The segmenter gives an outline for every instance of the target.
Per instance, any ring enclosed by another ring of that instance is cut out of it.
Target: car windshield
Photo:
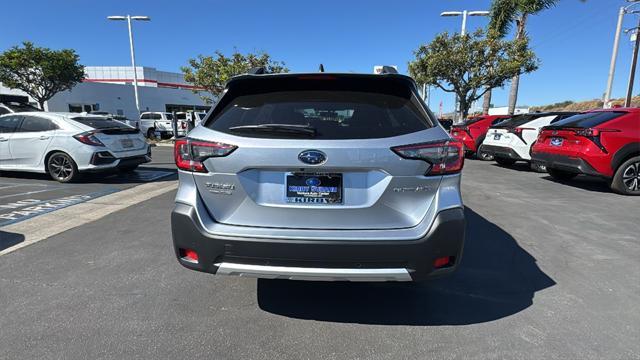
[[[618,111],[607,111],[605,112],[593,112],[580,114],[569,117],[557,122],[552,126],[557,128],[564,127],[587,128],[596,126],[621,116],[627,114],[626,112]]]
[[[95,129],[103,129],[124,128],[130,128],[129,126],[119,121],[114,120],[110,118],[102,117],[75,117],[77,118],[72,118],[72,120]]]

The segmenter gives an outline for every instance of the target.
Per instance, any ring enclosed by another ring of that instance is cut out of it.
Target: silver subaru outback
[[[418,95],[415,83],[410,77],[388,73],[382,75],[313,73],[309,74],[250,74],[238,76],[229,81],[223,94],[200,126],[190,132],[187,138],[175,142],[175,158],[179,173],[179,186],[171,219],[175,253],[180,264],[190,269],[212,273],[276,279],[358,281],[418,281],[453,272],[460,263],[465,235],[465,220],[460,191],[461,172],[463,165],[463,146],[450,138]]]

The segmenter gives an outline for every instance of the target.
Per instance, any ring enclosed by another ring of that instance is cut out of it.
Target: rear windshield
[[[129,126],[119,121],[114,120],[109,118],[101,117],[75,117],[77,118],[72,118],[72,120],[95,129],[103,129],[124,128],[130,128]]]
[[[315,133],[312,137],[316,139],[358,139],[391,137],[421,131],[433,126],[426,112],[415,95],[411,91],[404,94],[390,94],[360,91],[343,91],[337,89],[333,91],[315,91],[311,90],[293,91],[275,91],[234,97],[212,120],[207,123],[207,127],[222,132],[240,136],[277,138],[286,137],[298,137],[297,133],[259,131],[251,132],[246,126],[298,126],[312,129]]]
[[[605,112],[597,112],[585,113],[572,116],[562,120],[555,123],[552,127],[566,127],[585,128],[589,128],[597,126],[613,119],[617,118],[626,114],[626,112],[612,112],[609,111]]]

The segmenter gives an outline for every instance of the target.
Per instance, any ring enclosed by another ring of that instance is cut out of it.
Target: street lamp
[[[449,17],[462,16],[462,24],[461,35],[466,35],[466,30],[467,16],[487,16],[491,13],[488,11],[470,11],[464,10],[462,11],[446,11],[441,13],[440,16],[445,17]]]
[[[462,16],[462,20],[461,35],[466,35],[466,25],[468,16],[487,16],[491,13],[488,11],[472,11],[464,10],[462,11],[446,11],[441,13],[440,16],[445,17],[451,17]],[[458,98],[456,94],[455,105],[454,109],[455,113],[454,117],[457,121],[458,113]]]
[[[108,16],[107,20],[122,21],[126,20],[128,24],[128,28],[130,47],[132,67],[133,68],[134,88],[135,100],[136,106],[138,113],[138,117],[140,114],[140,107],[139,102],[138,87],[137,74],[135,60],[134,45],[132,31],[131,20],[144,21],[151,21],[150,17],[146,16],[135,16],[128,15],[124,16]]]
[[[618,18],[614,40],[612,54],[608,76],[607,86],[604,97],[603,102],[603,108],[608,108],[611,95],[615,71],[617,56],[619,45],[619,40],[622,28],[623,19],[625,14],[635,14],[640,12],[640,11],[636,10],[631,10],[629,9],[635,5],[638,5],[640,0],[628,0],[626,1],[632,3],[619,9]]]

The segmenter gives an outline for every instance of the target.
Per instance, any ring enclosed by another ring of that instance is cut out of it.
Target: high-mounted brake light
[[[97,146],[104,147],[105,145],[96,137],[95,136],[95,132],[91,131],[86,132],[82,133],[72,136],[74,138],[82,143],[93,146]]]
[[[430,164],[430,166],[425,175],[438,175],[456,173],[462,170],[464,163],[464,151],[463,144],[454,140],[441,141],[417,144],[394,147],[390,149],[403,158],[410,159],[422,160]]]
[[[228,155],[235,150],[237,146],[216,142],[210,142],[190,139],[180,139],[175,141],[174,150],[174,155],[176,166],[181,170],[196,172],[208,172],[203,163],[207,159],[213,157],[223,157]]]

